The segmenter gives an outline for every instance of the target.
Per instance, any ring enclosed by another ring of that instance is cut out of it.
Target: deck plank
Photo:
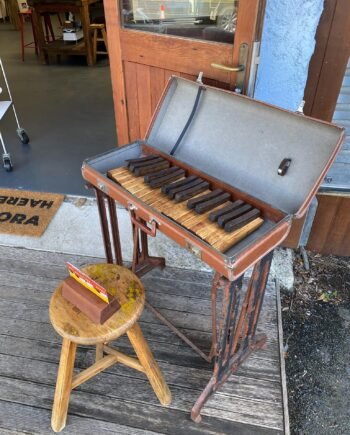
[[[38,408],[17,403],[2,401],[0,399],[0,417],[6,414],[6,418],[1,418],[0,425],[0,432],[2,435],[13,434],[28,434],[28,428],[30,428],[31,432],[36,434],[45,435],[52,432],[50,427],[51,413],[50,409]],[[84,418],[73,415],[69,415],[69,426],[64,430],[64,434],[75,435],[90,435],[94,433],[99,434],[142,435],[156,435],[156,432],[134,428],[91,418]],[[13,430],[14,426],[17,429]]]
[[[268,434],[283,433],[283,410],[279,353],[275,287],[269,284],[263,308],[260,329],[268,334],[268,349],[256,351],[203,408],[203,421],[199,426],[190,421],[188,412],[211,376],[210,366],[198,356],[146,309],[141,317],[140,325],[173,393],[173,402],[168,409],[160,406],[143,374],[122,366],[114,366],[83,385],[73,392],[69,410],[70,416],[65,433],[92,433],[113,433],[143,435],[156,433],[169,434]],[[84,257],[0,246],[0,278],[0,428],[11,433],[49,433],[50,417],[61,340],[50,325],[47,308],[51,293],[66,273],[65,261],[70,261],[79,266],[89,263],[104,261],[98,258]],[[200,346],[204,349],[210,349],[210,285],[211,273],[167,268],[162,271],[153,269],[144,279],[147,299]],[[94,350],[90,347],[78,347],[76,369],[83,369],[93,362]],[[126,338],[122,336],[116,344],[120,350],[131,353],[132,349]],[[13,425],[5,419],[6,414],[13,421]]]

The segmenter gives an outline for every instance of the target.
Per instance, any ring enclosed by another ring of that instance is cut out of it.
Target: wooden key
[[[209,213],[209,212],[204,213],[202,214],[198,214],[194,213],[191,211],[186,219],[181,222],[185,227],[191,229],[191,226],[198,224],[196,223],[205,222],[210,223],[208,219]],[[210,193],[210,191],[207,192]],[[219,208],[219,207],[220,206],[216,207]]]
[[[254,220],[260,216],[260,211],[257,209],[253,209],[243,215],[240,216],[227,222],[226,223],[224,227],[225,232],[232,232],[244,226]]]
[[[215,189],[215,190],[210,192],[210,193],[203,195],[200,196],[194,199],[189,200],[187,204],[187,207],[190,209],[194,209],[196,205],[197,205],[202,202],[209,200],[224,192],[220,189]]]
[[[189,181],[186,183],[182,183],[182,185],[178,187],[172,189],[167,192],[168,197],[172,199],[174,198],[176,194],[186,190],[187,189],[194,187],[203,182],[203,180],[197,177],[193,181]]]
[[[148,186],[147,186],[149,190],[148,191],[148,192],[143,191],[142,193],[138,194],[138,198],[142,199],[145,203],[147,203],[157,197],[159,197],[158,194],[160,194],[160,191],[152,189]]]
[[[226,223],[226,222],[240,216],[241,215],[252,209],[252,206],[248,204],[244,204],[244,205],[229,213],[227,213],[219,217],[217,222],[219,226],[223,228]]]
[[[160,163],[166,160],[163,159],[158,157],[156,157],[156,158],[142,162],[140,162],[132,164],[129,165],[128,168],[131,172],[134,172],[137,168],[141,168],[145,166],[148,166],[152,164]]]
[[[122,184],[123,187],[133,194],[138,196],[138,192],[144,192],[145,188],[147,188],[149,192],[153,192],[153,191],[150,187],[146,185],[142,182],[142,184],[140,183],[131,184],[128,183]]]
[[[144,181],[147,183],[156,178],[164,176],[169,174],[180,169],[176,166],[172,166],[172,167],[164,169],[160,171],[146,175],[145,174]]]
[[[197,179],[199,177],[194,176],[190,176],[181,181],[180,179],[180,181],[162,186],[162,192],[166,194],[170,192],[169,191],[176,188],[181,187],[186,184]]]
[[[191,231],[192,231],[200,237],[204,239],[205,239],[211,235],[221,233],[225,233],[219,228],[218,228],[216,224],[208,221],[204,222],[201,222],[191,227]]]
[[[176,193],[174,198],[175,202],[180,202],[188,199],[199,193],[203,192],[204,191],[209,187],[209,183],[205,181],[203,181],[191,188],[189,188],[180,192]]]
[[[221,208],[209,214],[209,220],[213,222],[216,222],[220,216],[221,216],[234,210],[244,204],[244,202],[240,200],[239,200],[232,202],[224,207]]]
[[[231,233],[225,233],[218,238],[217,239],[217,235],[210,236],[206,239],[208,243],[221,252],[225,252],[240,241],[259,228],[264,222],[262,218],[257,218],[243,227]]]
[[[120,167],[120,168],[113,169],[107,172],[108,177],[113,179],[116,181],[121,182],[118,180],[126,178],[131,179],[133,176],[128,169],[124,167]]]
[[[149,199],[147,200],[147,204],[151,206],[156,209],[156,210],[161,211],[159,208],[159,205],[163,204],[167,204],[169,207],[169,198],[168,198],[158,190],[159,191],[154,191],[158,194],[153,198],[155,199]]]
[[[134,164],[140,163],[153,160],[154,159],[158,158],[158,156],[157,156],[149,155],[151,156],[147,156],[134,159],[127,159],[126,161],[128,165],[127,166]]]
[[[227,201],[231,196],[231,194],[227,192],[222,192],[224,193],[220,194],[215,197],[204,202],[202,202],[195,206],[195,212],[199,214],[205,213],[206,212]]]
[[[135,176],[139,176],[148,174],[162,170],[167,168],[171,165],[168,161],[164,160],[160,162],[159,162],[149,165],[136,168],[133,172]]]
[[[149,184],[152,188],[158,188],[164,185],[164,184],[168,184],[170,181],[174,181],[184,176],[185,172],[183,169],[178,169],[178,170],[167,175],[151,180]]]
[[[164,211],[164,214],[170,217],[178,222],[181,222],[182,220],[187,218],[191,216],[198,216],[193,214],[192,210],[189,210],[184,202],[175,204],[170,198],[169,200],[169,205],[168,210]]]
[[[168,216],[177,222],[179,221],[179,219],[188,213],[191,213],[187,208],[185,203],[182,203],[176,204],[169,199],[170,203],[170,205],[168,208],[168,210],[164,211],[164,214]]]

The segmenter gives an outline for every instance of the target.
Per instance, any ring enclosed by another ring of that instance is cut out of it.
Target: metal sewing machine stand
[[[212,337],[211,350],[208,356],[203,352],[187,337],[172,324],[157,310],[148,303],[146,305],[153,313],[205,360],[210,363],[214,359],[213,374],[207,385],[192,408],[191,419],[197,423],[201,421],[201,409],[209,398],[239,367],[253,351],[263,348],[266,344],[266,334],[257,335],[256,331],[264,296],[273,254],[271,251],[255,264],[246,292],[242,302],[242,290],[243,276],[232,282],[218,273],[214,275],[212,286]],[[102,191],[90,185],[95,189],[107,262],[111,263],[122,264],[122,257],[116,208],[114,200]],[[156,223],[150,228],[142,219],[136,218],[131,208],[130,213],[133,232],[133,250],[132,270],[141,276],[155,267],[165,267],[165,259],[160,257],[150,257],[148,251],[148,241],[147,236],[156,236]],[[216,319],[217,293],[220,288],[223,293],[221,319]]]

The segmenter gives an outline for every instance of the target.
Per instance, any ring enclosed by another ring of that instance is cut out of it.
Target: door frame
[[[145,41],[149,40],[155,37],[152,33],[136,31],[122,28],[119,7],[119,0],[104,0],[105,16],[106,20],[111,76],[116,123],[118,144],[120,146],[129,143],[129,123],[127,109],[126,90],[123,63],[122,40],[131,32],[143,33]],[[244,0],[244,8],[238,7],[237,33],[240,37],[234,40],[232,61],[234,65],[239,64],[239,49],[241,44],[251,40],[251,36],[254,31],[254,41],[261,38],[261,32],[266,0]],[[213,47],[213,52],[218,47],[222,47],[224,51],[232,50],[232,45],[217,43],[212,43]],[[183,41],[191,41],[191,39],[171,36],[167,37],[175,40],[179,45]],[[250,46],[249,59],[246,71],[250,71],[252,46]],[[193,40],[193,44],[200,47],[201,40]],[[245,75],[245,87],[247,87],[249,79],[249,74]]]
[[[305,114],[316,118],[331,122],[332,120],[350,54],[350,4],[349,0],[325,0],[323,12],[319,24],[316,35],[316,45],[315,50],[310,62],[307,82],[305,87],[304,100],[306,101],[304,109]]]

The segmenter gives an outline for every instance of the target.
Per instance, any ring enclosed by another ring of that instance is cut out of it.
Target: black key
[[[171,199],[173,199],[177,193],[179,193],[188,189],[196,186],[202,182],[205,181],[197,177],[193,181],[189,181],[180,186],[170,190],[167,194],[167,196]]]
[[[129,159],[125,161],[128,163],[128,167],[131,163],[132,164],[140,163],[152,160],[158,158],[158,156],[155,156],[152,155],[148,156],[142,157],[135,159]]]
[[[154,159],[142,162],[140,162],[132,164],[129,165],[128,168],[131,172],[133,172],[138,168],[139,168],[153,164],[159,163],[165,161],[167,161],[162,158],[156,157]]]
[[[167,160],[163,160],[163,161],[153,164],[137,168],[133,171],[134,175],[139,176],[148,174],[160,171],[160,170],[168,168],[170,164]]]
[[[199,177],[194,176],[190,176],[185,179],[174,183],[168,184],[162,187],[161,191],[166,194],[171,190],[182,186],[188,183],[197,179]]]
[[[144,179],[145,182],[148,183],[152,180],[156,178],[164,176],[172,173],[173,172],[177,171],[179,168],[175,166],[172,166],[172,167],[156,172],[145,176]]]
[[[225,232],[232,232],[246,225],[252,221],[260,216],[260,212],[259,210],[254,208],[254,209],[249,211],[249,212],[244,214],[237,218],[231,220],[226,223],[224,227]]]
[[[202,202],[209,200],[224,192],[220,189],[217,189],[207,194],[195,198],[188,201],[187,206],[190,210],[191,209],[195,208],[195,206]]]
[[[221,204],[222,204],[231,198],[231,194],[227,192],[223,192],[223,193],[216,196],[216,197],[204,202],[202,202],[195,207],[195,212],[199,214],[205,213],[206,212],[216,207]]]
[[[233,211],[225,214],[219,217],[217,222],[220,227],[223,228],[227,222],[233,219],[238,217],[252,209],[252,206],[248,204],[245,204]]]
[[[213,222],[215,222],[217,221],[219,217],[236,209],[245,203],[241,200],[237,200],[232,203],[213,212],[209,214],[209,220]]]
[[[151,180],[149,184],[151,188],[158,188],[164,185],[169,183],[170,181],[174,181],[184,176],[185,171],[182,169],[178,169],[177,171],[169,174],[162,177],[159,177],[155,179]]]
[[[209,187],[209,183],[205,181],[202,181],[202,182],[194,187],[185,190],[177,193],[175,195],[175,202],[180,202],[188,199],[194,196],[199,193],[200,193],[204,191]]]

